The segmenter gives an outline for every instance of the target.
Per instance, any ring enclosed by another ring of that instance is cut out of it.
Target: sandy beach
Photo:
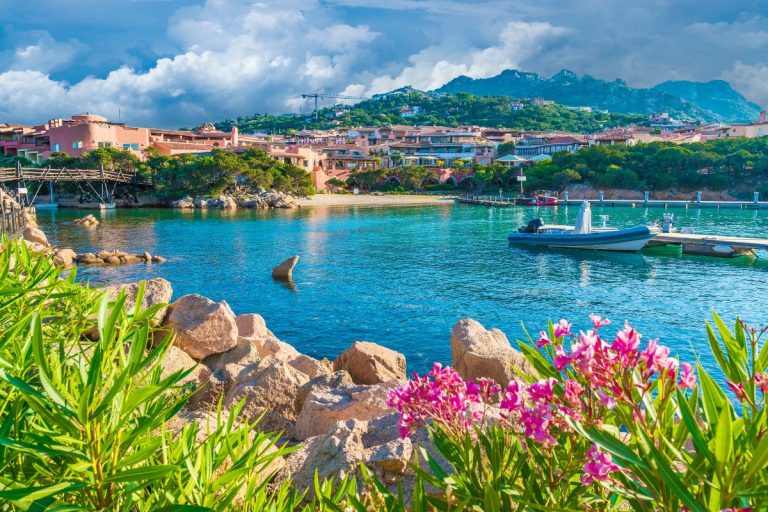
[[[312,197],[298,199],[297,201],[302,207],[307,206],[405,206],[434,204],[448,202],[452,202],[453,198],[447,197],[420,195],[383,195],[379,196],[375,195],[363,194],[356,195],[350,194],[318,194]]]

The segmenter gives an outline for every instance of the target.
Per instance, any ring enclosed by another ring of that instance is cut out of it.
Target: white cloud
[[[484,48],[465,48],[453,41],[428,47],[409,57],[409,64],[396,76],[386,75],[378,76],[372,80],[367,93],[374,94],[384,92],[403,86],[410,85],[418,89],[428,90],[437,88],[459,75],[466,75],[473,78],[485,78],[495,75],[504,70],[520,67],[522,62],[540,53],[545,42],[555,39],[568,33],[567,29],[542,22],[526,22],[514,21],[508,23],[499,34],[498,40],[494,45]]]
[[[737,61],[730,70],[723,72],[723,78],[731,83],[732,86],[741,92],[749,99],[764,107],[768,106],[768,64],[764,64],[760,63],[752,65]]]
[[[87,49],[85,45],[75,40],[63,41],[56,41],[47,31],[33,31],[29,32],[11,32],[11,35],[18,45],[12,50],[0,53],[6,63],[6,69],[19,71],[32,70],[49,72],[71,64],[76,57]]]

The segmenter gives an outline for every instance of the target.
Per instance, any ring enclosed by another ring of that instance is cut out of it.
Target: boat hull
[[[635,252],[643,249],[646,245],[658,233],[645,226],[637,226],[632,228],[612,231],[601,231],[585,234],[575,234],[563,231],[548,233],[513,233],[508,236],[509,243],[517,245],[572,249],[617,251],[626,252]]]

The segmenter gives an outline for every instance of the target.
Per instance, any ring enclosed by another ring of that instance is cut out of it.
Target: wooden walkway
[[[63,183],[73,183],[78,192],[78,203],[113,204],[115,197],[123,197],[134,202],[138,202],[137,187],[147,187],[152,185],[150,181],[133,172],[127,172],[117,169],[37,168],[28,168],[19,166],[0,168],[0,186],[14,197],[18,196],[25,199],[25,204],[33,204],[42,189],[47,186],[52,190],[54,184]],[[35,187],[28,187],[32,182]]]

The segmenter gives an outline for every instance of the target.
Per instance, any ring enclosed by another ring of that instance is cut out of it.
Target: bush
[[[429,470],[419,470],[423,479],[442,492],[426,498],[436,510],[476,509],[495,510],[686,510],[690,511],[765,510],[768,504],[768,417],[764,407],[768,386],[768,343],[759,344],[763,332],[746,326],[738,319],[732,332],[715,314],[714,327],[707,325],[709,344],[728,386],[721,386],[699,363],[696,367],[671,357],[668,349],[651,338],[641,350],[641,335],[627,324],[609,341],[601,336],[608,321],[592,314],[593,328],[577,335],[565,319],[541,332],[536,343],[531,338],[520,346],[541,379],[515,379],[502,391],[494,381],[464,382],[454,370],[436,365],[430,374],[415,379],[390,393],[390,403],[400,411],[402,436],[426,424],[439,453],[422,452]],[[440,457],[451,465],[453,473],[440,469]]]

